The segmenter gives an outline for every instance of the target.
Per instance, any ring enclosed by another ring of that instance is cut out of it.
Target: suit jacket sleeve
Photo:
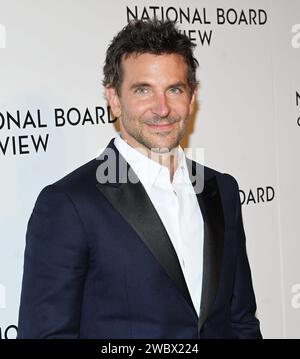
[[[83,225],[72,201],[66,194],[52,186],[48,186],[40,193],[28,224],[26,243],[21,300],[19,315],[18,338],[77,338],[79,334],[82,297],[87,265],[88,251],[86,240],[86,235]]]
[[[243,225],[239,193],[236,181],[236,192],[237,196],[236,203],[236,217],[237,239],[238,243],[236,263],[235,274],[234,287],[231,306],[231,321],[232,329],[236,337],[242,339],[256,339],[261,338],[258,319],[255,317],[256,307],[256,302],[252,282],[251,273],[246,251],[246,240]]]

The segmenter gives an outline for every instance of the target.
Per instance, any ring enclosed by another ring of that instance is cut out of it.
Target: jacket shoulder
[[[223,186],[228,186],[238,189],[238,183],[234,176],[228,173],[224,173],[212,168],[205,166],[204,167],[204,171],[205,179],[208,180],[215,177],[220,185]]]
[[[44,187],[39,194],[38,198],[59,193],[67,195],[67,197],[75,199],[79,195],[84,195],[93,194],[96,188],[97,179],[96,178],[96,173],[99,162],[95,159],[93,159],[79,167],[74,170],[55,182]]]
[[[96,159],[93,159],[79,167],[52,184],[52,186],[63,189],[71,188],[75,188],[79,186],[87,186],[96,184],[96,173],[97,167],[99,163]]]

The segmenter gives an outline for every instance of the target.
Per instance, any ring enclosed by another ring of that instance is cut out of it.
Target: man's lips
[[[148,127],[153,130],[158,131],[166,131],[171,130],[174,124],[175,123],[160,123],[158,124],[147,124]]]

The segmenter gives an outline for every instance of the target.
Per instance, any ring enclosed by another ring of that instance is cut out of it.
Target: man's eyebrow
[[[139,87],[150,87],[151,85],[149,83],[145,82],[136,82],[138,83],[133,83],[130,87],[130,89],[135,89]]]
[[[168,87],[168,88],[179,87],[185,88],[189,87],[186,85],[188,84],[182,81],[179,81],[169,86]]]
[[[139,87],[151,87],[151,84],[147,82],[136,82],[138,83],[133,83],[130,87],[130,89],[135,89]],[[185,89],[188,87],[187,83],[186,83],[182,81],[178,81],[168,86],[168,89],[175,87],[181,87]]]

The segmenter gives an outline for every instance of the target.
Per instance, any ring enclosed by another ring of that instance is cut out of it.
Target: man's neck
[[[161,152],[152,150],[139,143],[131,141],[129,141],[120,134],[120,137],[130,146],[145,156],[163,166],[168,168],[170,176],[170,181],[172,182],[174,174],[176,170],[178,161],[178,146],[174,148],[167,152]]]

